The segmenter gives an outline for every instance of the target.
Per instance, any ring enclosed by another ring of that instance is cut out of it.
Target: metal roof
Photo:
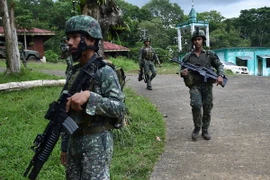
[[[242,60],[252,60],[253,58],[249,56],[235,56],[238,58]]]
[[[262,58],[270,58],[270,55],[256,55]]]
[[[130,49],[126,47],[119,45],[115,44],[105,41],[104,42],[104,52],[119,52],[126,51],[130,51]]]
[[[35,35],[50,36],[54,36],[55,34],[56,33],[48,30],[45,30],[37,28],[33,28],[31,29],[17,29],[17,35]],[[4,30],[3,26],[0,26],[0,36],[4,36]]]

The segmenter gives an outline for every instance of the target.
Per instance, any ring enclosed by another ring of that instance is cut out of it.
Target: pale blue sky
[[[221,13],[221,15],[225,17],[226,18],[238,17],[240,14],[240,10],[255,8],[259,8],[267,6],[269,7],[270,5],[270,1],[268,0],[194,0],[194,7],[197,12],[201,12],[215,10]],[[189,14],[190,10],[192,6],[192,0],[170,0],[171,3],[176,3],[180,6],[183,11],[184,9],[184,14]],[[136,6],[141,7],[150,1],[151,0],[123,0],[125,1]]]

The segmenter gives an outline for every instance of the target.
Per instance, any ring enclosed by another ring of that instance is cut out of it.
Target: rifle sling
[[[78,69],[76,68],[80,68],[80,71],[85,70],[87,70],[90,66],[91,64],[97,60],[97,56],[98,55],[94,54],[83,67],[77,66],[73,66],[72,71],[73,71],[72,74]],[[77,76],[70,89],[69,88],[69,92],[68,94],[72,95],[77,91],[74,89],[78,89],[75,87],[78,87],[78,82],[81,82],[82,80],[81,72],[82,73],[81,71]],[[63,88],[61,92],[62,92],[62,91],[67,89],[69,80],[70,80],[71,76],[70,75],[69,79],[67,79],[66,83]]]

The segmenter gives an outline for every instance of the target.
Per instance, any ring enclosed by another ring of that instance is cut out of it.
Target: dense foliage
[[[172,50],[176,52],[175,48],[168,47],[177,47],[177,41],[175,37],[177,36],[176,27],[179,23],[187,22],[189,18],[183,11],[179,5],[168,0],[151,0],[140,8],[134,5],[128,3],[123,0],[114,0],[122,12],[122,19],[127,27],[123,28],[121,26],[115,28],[118,32],[109,37],[112,42],[125,46],[131,49],[130,53],[130,57],[135,60],[138,58],[138,51],[142,45],[142,38],[146,36],[150,37],[152,41],[152,46],[161,52],[165,51],[167,52]],[[268,31],[270,14],[270,7],[262,7],[262,8],[243,10],[238,18],[225,19],[219,12],[213,11],[197,13],[197,20],[207,20],[210,24],[210,41],[211,49],[226,47],[270,46],[270,42],[266,40],[270,37],[270,32]],[[64,31],[65,21],[74,14],[80,14],[80,4],[83,4],[82,0],[77,3],[73,3],[69,0],[17,0],[13,0],[15,4],[16,27],[28,28],[35,27],[50,30],[55,32],[57,35],[45,42],[45,50],[51,50],[56,54],[60,54],[60,50],[59,46],[61,39],[64,35]],[[189,49],[190,37],[189,32],[183,32],[182,42],[185,42],[183,49],[187,51]],[[160,59],[165,62],[168,58]],[[2,25],[2,21],[0,18],[0,25]]]

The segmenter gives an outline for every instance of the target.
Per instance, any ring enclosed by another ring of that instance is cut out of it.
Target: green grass
[[[21,67],[21,72],[7,75],[5,72],[6,68],[6,65],[4,61],[2,60],[0,60],[0,68],[4,69],[2,70],[4,71],[0,72],[0,82],[1,84],[11,82],[16,82],[27,81],[45,79],[49,79],[54,80],[59,79],[63,79],[63,77],[59,77],[54,75],[52,75],[45,73],[40,72],[40,71],[45,70],[59,70],[64,71],[66,67],[65,64],[61,63],[57,64],[51,63],[29,62],[27,65],[29,69],[25,68],[22,64]]]
[[[1,84],[11,82],[32,81],[31,80],[49,79],[54,80],[59,79],[63,79],[63,77],[60,77],[53,75],[43,73],[33,70],[31,71],[24,68],[22,68],[22,71],[20,73],[8,75],[4,73],[6,72],[0,72],[0,82]]]
[[[37,134],[43,132],[48,122],[43,118],[48,108],[49,103],[57,99],[60,91],[62,87],[39,87],[20,91],[6,92],[0,92],[0,123],[0,137],[2,137],[0,144],[0,180],[18,180],[25,179],[22,175],[29,162],[34,154],[29,148]],[[120,180],[129,179],[148,179],[155,163],[162,152],[164,147],[165,133],[165,124],[161,115],[149,100],[143,98],[130,89],[125,89],[126,99],[126,105],[128,109],[128,125],[120,130],[114,130],[115,139],[114,156],[111,168],[111,173],[112,179]],[[52,179],[57,180],[64,180],[64,168],[60,164],[59,156],[60,150],[58,143],[50,157],[40,172],[39,179],[44,180]],[[156,141],[156,136],[160,137],[162,141]]]
[[[30,147],[38,133],[42,133],[49,122],[43,118],[51,102],[57,99],[62,87],[39,87],[20,91],[0,92],[0,137],[2,137],[0,144],[0,180],[24,180],[23,174],[30,161],[34,154]],[[165,135],[165,123],[162,116],[155,106],[148,100],[136,94],[132,89],[126,88],[124,90],[126,97],[126,104],[128,111],[127,119],[129,124],[120,130],[114,130],[113,133],[115,137],[114,154],[113,160],[111,166],[111,180],[138,180],[148,180],[153,169],[154,165],[164,149]],[[60,163],[59,157],[60,149],[59,141],[48,160],[43,167],[38,177],[41,180],[46,180],[50,179],[57,180],[64,180],[64,168]],[[23,68],[21,74],[11,75],[0,74],[0,83],[15,81],[21,81],[39,79],[57,79],[58,77],[38,72],[38,69],[51,69],[46,62],[46,66],[37,68],[37,70],[30,71]],[[125,66],[127,71],[132,71],[133,68],[137,68],[137,64],[130,61],[120,61],[118,65]],[[162,141],[157,141],[155,137],[159,137]],[[31,67],[29,63],[30,68],[38,67],[34,65]]]
[[[34,154],[29,148],[37,134],[43,132],[48,122],[43,118],[48,108],[49,103],[57,99],[62,87],[40,87],[20,91],[6,92],[0,92],[0,137],[2,137],[0,144],[0,180],[21,180],[26,179],[22,175],[30,160]],[[154,105],[148,100],[138,95],[131,89],[125,87],[124,91],[126,96],[126,105],[128,109],[128,125],[120,130],[114,130],[115,142],[113,160],[111,166],[111,180],[148,180],[153,169],[154,165],[164,149],[165,135],[165,123],[162,116]],[[34,70],[30,71],[23,67],[21,74],[11,75],[0,74],[0,83],[15,81],[20,81],[42,79],[57,79],[58,77],[38,72],[39,69],[46,70],[65,70],[64,64],[36,63],[29,63],[28,66]],[[60,165],[59,154],[60,152],[59,141],[49,159],[45,164],[39,176],[39,180],[46,180],[50,179],[57,180],[64,180],[64,167]],[[138,69],[138,64],[125,58],[111,59],[116,65],[124,68],[127,73],[137,73]],[[159,74],[174,74],[179,71],[179,66],[174,63],[168,63],[157,69]],[[0,61],[0,66],[5,68],[5,64]],[[157,141],[155,137],[159,137],[162,141]]]
[[[122,67],[125,71],[126,72],[133,73],[131,72],[138,73],[138,69],[139,67],[137,62],[136,64],[136,62],[124,57],[121,57],[117,58],[110,58],[109,60],[113,62],[116,66]]]
[[[125,72],[130,73],[138,73],[139,65],[135,61],[131,61],[130,59],[123,57],[122,57],[115,59],[116,58],[111,58],[109,59],[113,61],[112,62],[118,66],[122,67],[125,71]],[[163,63],[165,64],[161,64],[161,67],[157,66],[156,69],[159,75],[160,74],[174,74],[179,71],[180,67],[175,63]]]
[[[0,166],[1,166],[0,173],[0,180],[17,180],[24,179],[22,175],[29,162],[33,155],[33,153],[29,148],[37,134],[43,132],[44,129],[48,121],[43,118],[50,102],[54,100],[61,89],[60,87],[48,87],[44,88],[37,88],[20,91],[8,92],[0,92],[0,106],[2,107],[0,111],[0,137],[2,137],[0,144],[0,159],[1,157]],[[57,145],[49,161],[45,165],[40,179],[55,179],[58,175],[55,174],[62,174],[63,178],[63,168],[58,162],[59,152],[59,148]]]
[[[110,60],[117,66],[122,67],[125,71],[127,73],[138,73],[139,66],[138,63],[125,57],[121,57],[117,58],[112,58],[108,59]],[[65,71],[66,67],[66,64],[64,63],[50,63],[32,62],[28,62],[27,65],[29,69],[32,69],[32,71],[47,70],[60,70]],[[179,66],[175,63],[165,63],[160,66],[159,68],[157,65],[156,70],[157,70],[159,74],[174,74],[179,71]],[[6,65],[4,60],[0,60],[0,68],[6,69]],[[25,69],[25,67],[21,64],[22,69]]]
[[[29,61],[28,63],[27,61],[27,66],[29,69],[36,70],[61,70],[65,71],[66,67],[66,64],[64,63],[52,63],[46,62],[48,63],[37,62]],[[5,68],[6,70],[6,64],[4,59],[0,59],[0,68]],[[24,68],[23,64],[21,62],[21,67]]]
[[[112,165],[112,180],[121,180],[130,179],[139,180],[137,179],[144,180],[149,179],[154,165],[160,155],[163,151],[165,138],[165,123],[162,116],[158,111],[156,107],[151,104],[149,100],[137,95],[133,90],[129,89],[125,89],[126,99],[126,106],[128,107],[129,117],[130,117],[128,126],[122,130],[122,134],[119,139],[119,133],[115,133],[117,141],[116,140],[115,154]],[[155,137],[159,137],[162,141],[157,141]]]

